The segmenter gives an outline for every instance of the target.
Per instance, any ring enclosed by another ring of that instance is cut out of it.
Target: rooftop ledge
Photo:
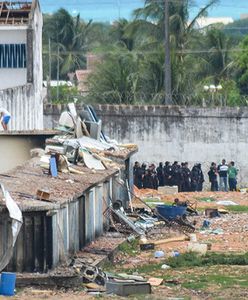
[[[55,130],[37,130],[19,131],[14,131],[8,130],[10,131],[0,131],[0,136],[52,136],[58,134],[59,134],[59,132]]]

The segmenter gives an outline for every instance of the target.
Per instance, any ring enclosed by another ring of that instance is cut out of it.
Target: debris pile
[[[75,105],[71,103],[72,104],[68,104],[68,112],[63,112],[60,118],[57,130],[61,131],[61,134],[50,139],[46,139],[45,155],[41,155],[41,166],[49,171],[52,176],[56,178],[57,172],[70,173],[68,172],[79,174],[80,171],[74,168],[75,165],[81,164],[90,169],[97,170],[104,170],[110,168],[120,168],[121,166],[114,160],[116,158],[126,157],[131,152],[137,152],[137,146],[133,144],[120,145],[114,140],[110,140],[102,131],[102,125],[101,120],[98,119],[94,110],[91,106],[85,105],[83,110],[78,114],[76,110]]]

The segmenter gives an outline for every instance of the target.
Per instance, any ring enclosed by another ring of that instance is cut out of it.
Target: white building
[[[18,1],[8,1],[0,2],[0,94],[0,106],[9,110],[12,116],[9,128],[12,130],[26,130],[43,129],[43,115],[42,82],[42,15],[38,0],[20,0]]]
[[[234,22],[233,18],[229,17],[200,17],[202,18],[198,18],[196,22],[196,28],[201,29],[211,25],[220,23],[224,25],[226,25]]]

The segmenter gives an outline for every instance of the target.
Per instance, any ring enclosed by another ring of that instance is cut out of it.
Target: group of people
[[[235,166],[235,162],[233,161],[232,161],[228,164],[226,164],[226,160],[224,159],[223,159],[221,164],[217,166],[216,162],[212,162],[209,172],[208,171],[209,180],[211,184],[211,191],[228,191],[228,184],[229,186],[229,190],[232,191],[236,191],[237,189],[237,178],[238,170]],[[219,176],[219,180],[218,182],[218,178]]]
[[[148,166],[144,163],[142,165],[136,161],[133,168],[134,178],[134,183],[139,189],[144,188],[158,189],[159,186],[178,186],[178,192],[202,191],[203,187],[204,177],[201,167],[200,163],[194,165],[191,171],[187,162],[183,162],[180,164],[176,161],[172,164],[167,161],[164,165],[161,161],[157,168],[154,163]]]
[[[200,163],[195,164],[191,170],[187,162],[178,163],[176,160],[173,164],[167,161],[163,164],[161,161],[156,168],[155,164],[150,164],[148,167],[145,163],[141,164],[137,161],[136,161],[133,168],[134,183],[139,189],[143,188],[158,189],[159,186],[178,186],[178,192],[188,192],[203,191],[204,175]],[[213,162],[210,167],[208,174],[211,185],[211,191],[228,191],[228,183],[229,185],[229,190],[234,192],[237,188],[237,177],[238,171],[233,161],[227,165],[225,159],[223,159],[221,164],[218,165]]]

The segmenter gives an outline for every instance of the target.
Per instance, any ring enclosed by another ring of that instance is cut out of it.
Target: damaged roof
[[[0,181],[9,192],[14,200],[15,200],[20,207],[22,211],[39,211],[59,208],[60,205],[74,200],[82,196],[85,191],[107,180],[111,177],[119,172],[117,168],[113,168],[100,171],[91,170],[82,166],[73,166],[74,169],[80,170],[84,174],[63,173],[59,172],[57,178],[44,174],[44,170],[40,165],[40,158],[34,158],[24,164],[4,174],[0,174]],[[50,193],[50,198],[48,202],[37,200],[36,193],[37,195],[37,190],[45,190]],[[0,208],[5,206],[0,192]]]
[[[26,25],[30,24],[31,14],[31,13],[34,8],[36,4],[36,0],[32,1],[22,0],[18,0],[20,1],[1,1],[0,4],[0,25]]]

